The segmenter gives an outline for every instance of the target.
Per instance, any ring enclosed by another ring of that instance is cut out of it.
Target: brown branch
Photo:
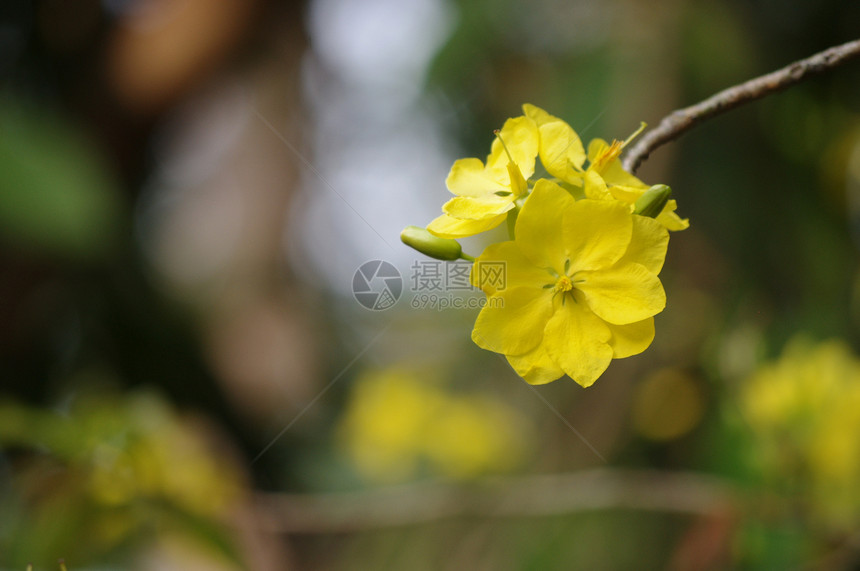
[[[256,496],[260,513],[268,514],[260,523],[268,532],[289,534],[306,533],[340,533],[427,523],[461,517],[529,517],[558,515],[616,508],[699,515],[709,515],[738,506],[737,493],[726,482],[704,474],[633,470],[595,469],[576,473],[489,479],[471,484],[458,485],[435,483],[414,484],[360,492],[302,495],[269,493]]]
[[[813,75],[824,72],[860,55],[860,40],[855,40],[841,45],[832,47],[810,57],[791,64],[781,69],[753,79],[722,91],[699,103],[673,112],[661,120],[657,127],[645,134],[628,152],[623,160],[623,166],[629,172],[634,173],[652,151],[664,144],[677,138],[683,133],[707,119],[751,101],[758,99],[791,86]]]

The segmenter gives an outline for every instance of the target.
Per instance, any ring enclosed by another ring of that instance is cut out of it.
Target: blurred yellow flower
[[[367,373],[358,379],[337,430],[337,439],[361,476],[372,482],[391,483],[406,481],[424,472],[457,479],[463,479],[514,468],[525,455],[525,423],[518,412],[495,399],[480,394],[462,395],[454,394],[406,369],[390,369],[385,371]]]
[[[548,383],[566,374],[585,387],[590,386],[605,370],[613,358],[621,358],[640,353],[649,346],[654,336],[653,317],[665,307],[665,293],[657,275],[664,262],[668,238],[666,230],[653,219],[632,214],[619,202],[585,199],[577,201],[560,186],[541,178],[523,207],[516,224],[515,240],[489,246],[474,263],[471,282],[485,291],[489,300],[477,318],[472,335],[473,341],[482,348],[504,354],[517,373],[531,384]],[[504,287],[487,281],[483,269],[503,265],[506,273]]]
[[[217,521],[226,515],[231,503],[237,499],[238,486],[228,464],[221,470],[216,462],[205,449],[197,434],[189,431],[189,427],[177,423],[171,412],[157,402],[143,403],[149,416],[145,429],[138,424],[142,410],[128,407],[129,424],[117,434],[117,438],[94,443],[90,458],[82,468],[88,472],[88,493],[94,504],[108,514],[125,511],[152,502],[161,503],[191,516]],[[135,524],[145,523],[129,518],[120,518],[107,515],[102,530],[112,540],[120,540],[123,535],[134,531]]]
[[[445,406],[440,408],[436,417],[429,426],[424,446],[427,456],[442,474],[449,477],[463,479],[478,476],[485,473],[509,470],[517,466],[524,456],[523,421],[514,410],[487,396],[475,394],[468,396],[450,396]]]
[[[667,441],[684,436],[697,426],[701,420],[705,409],[705,402],[702,394],[691,376],[679,368],[663,368],[648,374],[635,388],[631,411],[633,428],[643,437],[656,441]]]
[[[0,444],[33,448],[40,451],[17,471],[16,480],[26,502],[21,507],[22,513],[14,519],[19,541],[25,537],[30,544],[22,546],[19,555],[40,545],[84,559],[106,553],[158,536],[177,535],[198,542],[207,549],[214,547],[219,557],[229,564],[236,554],[231,536],[234,531],[226,523],[242,500],[243,486],[239,468],[227,454],[215,456],[208,440],[214,435],[204,424],[180,417],[167,401],[151,393],[121,395],[103,391],[79,394],[63,413],[0,401]],[[54,535],[57,529],[70,530],[64,536]]]
[[[745,418],[755,435],[755,453],[758,465],[768,477],[784,482],[790,481],[800,488],[797,492],[807,494],[819,516],[832,523],[855,524],[860,520],[860,426],[860,362],[842,340],[832,340],[814,344],[805,339],[798,338],[789,343],[779,361],[760,368],[743,387],[741,402]]]
[[[126,403],[97,402],[87,403],[89,419],[86,423],[92,448],[81,452],[90,472],[90,493],[97,502],[110,506],[121,506],[143,500],[156,499],[168,502],[184,510],[205,517],[216,517],[223,515],[238,493],[238,476],[228,464],[217,462],[193,428],[175,416],[166,403],[151,395],[140,394],[128,399]],[[123,419],[114,434],[101,433],[105,428],[118,421],[111,415],[122,415]]]

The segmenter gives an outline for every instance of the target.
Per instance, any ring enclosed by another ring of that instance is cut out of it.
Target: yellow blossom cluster
[[[142,501],[160,500],[176,506],[183,510],[203,517],[216,519],[225,515],[240,492],[239,475],[232,465],[214,456],[198,427],[177,416],[163,401],[152,395],[142,394],[130,399],[120,408],[113,403],[95,403],[83,419],[95,433],[117,422],[117,430],[108,439],[100,432],[89,451],[90,491],[94,499],[101,504],[114,507],[127,506]],[[122,420],[120,426],[116,418],[121,416]]]
[[[804,338],[796,338],[789,343],[780,359],[761,368],[742,386],[741,401],[744,418],[754,435],[753,458],[767,479],[778,484],[781,489],[807,501],[812,512],[830,524],[853,526],[860,521],[860,369],[860,362],[843,340],[831,340],[815,344]]]
[[[12,546],[16,557],[33,555],[45,547],[49,553],[66,553],[82,560],[103,553],[113,553],[158,529],[160,537],[225,547],[224,553],[215,557],[228,561],[235,546],[227,523],[244,498],[243,476],[231,453],[213,448],[220,439],[204,419],[180,415],[160,396],[146,391],[122,396],[101,385],[98,392],[83,388],[61,410],[43,409],[0,399],[0,445],[35,450],[17,472],[14,483],[22,501],[8,501],[5,523],[11,526],[2,547],[7,550]],[[64,529],[80,531],[58,535],[55,531]]]
[[[409,228],[402,236],[404,242],[429,255],[450,260],[434,252],[461,252],[449,243],[455,239],[475,235],[507,222],[510,240],[488,246],[478,258],[457,254],[473,262],[471,282],[497,301],[482,308],[471,335],[478,346],[504,355],[516,372],[531,384],[546,384],[567,374],[582,386],[589,386],[605,371],[612,359],[635,355],[647,349],[654,337],[654,316],[665,308],[665,294],[658,276],[665,259],[669,230],[684,230],[689,224],[675,213],[676,205],[665,185],[650,186],[624,170],[618,157],[635,134],[623,142],[593,139],[586,150],[576,132],[564,121],[535,106],[526,103],[523,116],[508,119],[495,138],[486,161],[474,158],[456,160],[447,178],[447,187],[455,196],[442,206],[443,213],[428,225],[424,236]],[[548,176],[536,177],[538,158]],[[429,234],[439,240],[432,246]]]
[[[99,507],[117,509],[148,502],[161,502],[197,516],[215,518],[223,516],[237,498],[240,490],[239,475],[231,463],[216,459],[207,445],[201,428],[180,417],[157,395],[142,393],[123,399],[112,396],[81,396],[68,415],[64,416],[9,402],[0,403],[0,443],[37,446],[48,451],[67,466],[69,485],[76,483],[83,485],[90,500]],[[39,479],[34,476],[30,481],[35,485]],[[55,491],[60,494],[64,488],[58,487]]]
[[[362,477],[372,482],[391,483],[406,481],[422,473],[457,479],[466,479],[489,473],[504,471],[517,466],[524,456],[528,430],[521,415],[515,410],[496,399],[480,394],[455,394],[409,370],[395,369],[365,373],[356,382],[343,417],[338,427],[338,441]]]

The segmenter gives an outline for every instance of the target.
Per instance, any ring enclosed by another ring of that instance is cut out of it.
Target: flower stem
[[[793,85],[813,75],[830,70],[854,57],[860,56],[860,40],[855,40],[841,45],[832,47],[807,58],[793,63],[781,69],[753,79],[722,91],[694,105],[674,111],[662,119],[655,129],[645,134],[629,151],[623,160],[624,169],[633,174],[651,152],[664,144],[677,138],[686,131],[712,117],[748,102],[755,100]]]

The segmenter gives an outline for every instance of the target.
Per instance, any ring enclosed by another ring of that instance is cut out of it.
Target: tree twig
[[[305,495],[283,494],[257,494],[259,513],[268,514],[260,523],[269,532],[286,534],[309,533],[340,533],[419,524],[461,517],[529,517],[558,515],[616,508],[699,515],[706,515],[738,506],[737,492],[726,482],[709,475],[646,470],[595,469],[576,473],[488,479],[472,484],[459,485],[435,483],[414,484],[360,492]]]
[[[712,117],[748,102],[753,101],[793,85],[813,75],[827,71],[855,57],[860,56],[860,40],[856,40],[832,47],[807,58],[793,63],[781,69],[753,79],[722,91],[694,105],[674,111],[660,121],[657,127],[645,134],[627,153],[623,160],[623,166],[629,172],[634,173],[650,153],[660,146],[675,139],[691,128]]]

